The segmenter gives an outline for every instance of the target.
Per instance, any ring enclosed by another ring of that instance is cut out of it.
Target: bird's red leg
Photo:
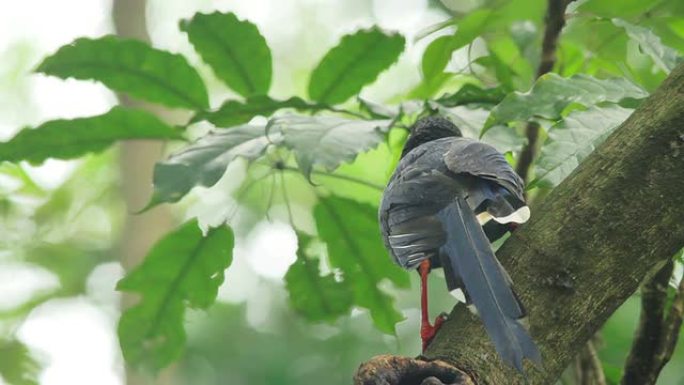
[[[422,350],[424,352],[429,344],[432,340],[446,318],[441,315],[436,318],[434,326],[430,324],[428,308],[428,299],[427,278],[430,271],[430,262],[427,258],[418,267],[421,279],[421,328],[420,332],[422,343]]]

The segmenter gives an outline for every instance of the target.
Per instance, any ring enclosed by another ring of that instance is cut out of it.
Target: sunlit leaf
[[[118,283],[117,290],[140,294],[141,298],[138,304],[124,311],[118,325],[118,333],[124,357],[128,363],[156,371],[168,365],[181,355],[185,341],[185,332],[183,326],[185,307],[207,309],[215,300],[219,286],[224,282],[224,271],[232,262],[233,235],[231,230],[225,226],[212,229],[204,237],[195,220],[191,220],[155,244],[141,265],[137,267]]]
[[[624,99],[641,99],[647,97],[647,92],[623,78],[598,79],[587,75],[576,75],[570,78],[564,78],[552,73],[541,76],[531,90],[525,93],[515,92],[510,94],[498,105],[493,110],[484,128],[488,128],[496,124],[502,124],[518,121],[526,121],[533,117],[539,117],[554,120],[558,119],[565,108],[572,103],[589,106],[602,102],[619,102]]]
[[[489,26],[490,18],[495,14],[489,9],[479,9],[470,13],[461,20],[457,22],[457,31],[452,35],[443,36],[436,39],[427,47],[424,53],[421,66],[423,75],[425,79],[431,79],[441,74],[450,60],[454,51],[469,44],[485,30]]]
[[[314,209],[314,215],[319,236],[327,245],[330,262],[332,266],[341,270],[345,281],[352,286],[355,304],[369,310],[375,325],[383,332],[390,334],[395,332],[395,324],[404,318],[394,306],[392,297],[378,288],[378,284],[387,279],[399,287],[407,287],[409,283],[408,275],[392,262],[382,244],[377,219],[377,210],[373,207],[350,200],[332,196],[321,199]]]
[[[181,29],[187,33],[190,41],[205,62],[210,65],[218,77],[222,80],[232,89],[244,96],[266,94],[270,87],[272,72],[272,64],[271,53],[266,41],[255,25],[248,21],[239,20],[234,14],[215,12],[211,14],[195,14],[192,19],[180,22]]]
[[[530,183],[530,187],[540,183],[545,183],[554,186],[558,184],[564,179],[618,126],[629,117],[633,110],[614,105],[603,107],[592,107],[583,111],[573,111],[562,121],[551,128],[548,133],[548,139],[542,147],[540,156],[536,163],[535,175],[536,179]]]
[[[298,97],[294,97],[284,100],[276,100],[264,95],[250,96],[243,102],[232,100],[225,102],[218,110],[214,111],[200,112],[193,118],[193,122],[201,120],[206,120],[219,127],[230,127],[249,122],[254,116],[263,116],[268,117],[280,109],[291,109],[311,111],[315,111],[327,108],[329,107],[323,104],[307,102]]]
[[[99,81],[114,91],[125,93],[135,97],[175,107],[183,107],[200,110],[208,107],[208,96],[204,83],[195,69],[189,65],[183,56],[156,49],[140,41],[123,39],[112,36],[106,36],[97,39],[81,38],[61,48],[54,54],[43,61],[36,71],[62,78],[70,78]]]
[[[154,193],[148,207],[165,202],[177,202],[195,186],[202,186],[209,187],[215,184],[225,172],[228,165],[238,157],[253,160],[261,156],[272,140],[276,140],[277,133],[272,133],[270,138],[266,136],[265,127],[253,125],[244,125],[225,130],[210,133],[172,155],[167,159],[156,164],[153,177]]]
[[[659,37],[653,33],[650,29],[632,24],[620,19],[613,19],[612,21],[616,26],[624,28],[630,38],[637,42],[642,52],[650,57],[657,66],[666,73],[669,73],[677,64],[681,59],[676,50],[664,45]]]
[[[125,108],[116,106],[105,114],[91,117],[68,120],[57,120],[49,121],[35,128],[28,128],[21,131],[14,137],[7,142],[0,143],[0,161],[15,161],[26,160],[33,163],[39,163],[49,158],[68,159],[76,158],[91,152],[100,152],[119,140],[138,139],[182,139],[181,130],[168,125],[155,116],[145,111]]]
[[[468,83],[462,86],[459,90],[454,93],[442,96],[435,101],[446,107],[454,107],[469,104],[497,104],[501,102],[506,95],[506,91],[500,87],[488,88],[482,88],[476,85]]]
[[[16,340],[0,339],[0,378],[12,385],[38,385],[38,375],[40,370],[40,366],[37,361],[33,358],[28,348],[22,343]]]
[[[623,0],[617,1],[595,0],[589,0],[578,4],[577,10],[583,13],[609,18],[619,17],[623,17],[627,18],[640,16],[647,12],[656,5],[661,3],[657,0]]]
[[[342,163],[353,160],[357,154],[375,147],[383,139],[391,121],[387,120],[356,120],[333,117],[308,117],[292,115],[274,118],[269,126],[283,134],[283,145],[293,150],[299,166],[305,175],[309,176],[314,166],[320,166],[329,171],[333,170]]]
[[[384,105],[377,103],[358,97],[357,100],[358,100],[360,109],[375,119],[390,119],[394,118],[400,114],[401,112],[400,108]]]
[[[284,278],[292,307],[299,313],[311,321],[332,321],[349,312],[353,303],[353,294],[347,282],[335,280],[334,274],[321,275],[319,268],[319,259],[307,252],[306,248],[311,241],[311,237],[298,232],[298,248],[296,261],[289,269]]]
[[[308,92],[311,99],[324,103],[333,104],[341,103],[360,92],[363,87],[376,79],[378,75],[396,61],[404,48],[404,38],[397,34],[387,34],[376,28],[359,31],[353,34],[344,36],[339,44],[327,53],[312,73],[308,87]]]

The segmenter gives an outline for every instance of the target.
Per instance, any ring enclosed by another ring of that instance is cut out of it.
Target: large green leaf
[[[345,281],[351,285],[354,293],[354,300],[357,305],[370,310],[371,316],[376,326],[385,333],[393,334],[395,330],[395,324],[404,318],[394,307],[392,297],[379,289],[378,285],[386,279],[400,287],[406,287],[410,284],[408,275],[392,262],[382,244],[377,218],[377,210],[372,206],[333,196],[320,199],[314,210],[314,215],[319,236],[326,243],[331,266],[341,269]]]
[[[68,120],[59,120],[49,121],[35,128],[28,128],[21,131],[8,142],[0,143],[0,161],[15,161],[26,160],[33,163],[39,163],[48,158],[70,159],[78,157],[90,152],[96,152],[104,150],[116,141],[131,139],[182,139],[181,131],[164,123],[155,116],[144,111],[119,107],[115,107],[105,114],[91,117]]]
[[[37,378],[40,370],[40,366],[37,361],[33,358],[28,348],[22,343],[14,339],[0,339],[0,378],[9,384],[14,385],[39,385]]]
[[[589,107],[601,102],[612,102],[616,103],[628,98],[639,99],[646,97],[648,92],[622,78],[599,79],[586,75],[578,75],[568,78],[564,78],[552,73],[540,77],[531,90],[525,93],[515,92],[510,94],[498,105],[493,109],[485,127],[488,128],[496,124],[502,124],[518,121],[526,121],[534,116],[554,120],[560,118],[562,111],[573,102]]]
[[[436,100],[440,104],[446,107],[454,107],[469,104],[497,104],[501,102],[506,95],[506,91],[502,87],[486,88],[482,88],[476,85],[469,83],[467,83],[454,93],[445,95]]]
[[[299,313],[311,321],[326,321],[330,322],[349,312],[353,303],[353,294],[348,284],[344,281],[336,280],[334,274],[321,275],[319,268],[319,259],[311,255],[306,249],[312,238],[304,234],[298,233],[298,248],[296,261],[289,269],[284,278],[292,307]]]
[[[187,147],[173,154],[166,160],[156,164],[153,177],[154,193],[148,207],[165,202],[177,202],[195,186],[202,186],[209,187],[215,184],[223,175],[229,163],[239,157],[249,160],[253,160],[261,156],[270,143],[277,140],[277,133],[273,133],[267,138],[264,126],[244,125],[229,129],[211,133],[201,138]]]
[[[190,41],[200,55],[212,68],[218,77],[222,80],[231,88],[243,96],[266,94],[270,86],[272,74],[272,62],[271,53],[266,41],[255,25],[247,21],[239,20],[233,13],[222,13],[217,12],[210,14],[195,14],[192,19],[181,22],[180,28],[187,33]]]
[[[562,121],[552,127],[549,131],[547,140],[542,147],[540,156],[536,162],[535,179],[530,186],[542,183],[554,186],[558,184],[570,174],[579,164],[585,158],[617,127],[630,116],[633,110],[624,108],[617,105],[610,105],[605,107],[592,107],[583,111],[576,110],[572,112]]]
[[[669,73],[677,64],[681,59],[676,50],[664,45],[659,37],[653,33],[650,29],[632,24],[620,19],[612,19],[613,22],[616,26],[624,28],[630,38],[638,44],[642,52],[649,56],[658,67],[666,73]]]
[[[284,100],[276,100],[264,95],[250,96],[243,102],[232,100],[225,102],[218,110],[214,111],[200,112],[193,118],[194,122],[201,120],[207,120],[219,127],[230,127],[249,122],[254,116],[264,116],[268,117],[278,110],[287,108],[301,110],[315,111],[328,108],[327,105],[307,102],[298,97],[294,97]]]
[[[472,12],[456,23],[457,27],[457,31],[452,35],[443,36],[436,39],[428,45],[423,55],[421,67],[425,79],[432,79],[441,74],[449,62],[454,51],[465,46],[471,42],[485,31],[490,24],[490,19],[495,13],[489,9],[479,9]]]
[[[353,34],[344,36],[339,44],[327,53],[312,73],[308,87],[308,92],[311,99],[324,103],[333,104],[341,103],[360,92],[363,87],[376,79],[378,75],[396,61],[403,50],[405,41],[400,34],[387,34],[376,28],[359,31]]]
[[[232,231],[226,226],[211,229],[204,237],[195,220],[191,220],[166,236],[153,246],[143,263],[118,282],[117,290],[140,294],[141,298],[139,303],[124,312],[119,322],[118,333],[124,357],[128,363],[156,371],[168,365],[181,355],[185,341],[185,332],[183,326],[183,320],[186,307],[206,309],[215,301],[219,286],[224,282],[224,271],[232,262],[233,236]]]
[[[123,39],[112,36],[107,36],[96,39],[81,38],[68,45],[62,47],[53,55],[45,59],[36,71],[62,78],[71,78],[100,81],[114,91],[126,93],[134,97],[175,107],[183,107],[200,110],[208,107],[208,96],[204,83],[195,69],[189,65],[183,56],[156,49],[140,41]]]
[[[342,162],[351,161],[361,152],[369,150],[382,141],[391,122],[390,120],[353,120],[334,117],[308,117],[292,115],[274,118],[269,125],[283,134],[283,145],[293,150],[299,166],[305,175],[309,176],[314,166],[321,166],[330,172],[338,167]]]

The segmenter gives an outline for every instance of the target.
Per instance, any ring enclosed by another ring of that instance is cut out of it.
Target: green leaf
[[[437,77],[443,73],[455,49],[453,48],[452,40],[453,36],[449,35],[445,35],[434,39],[426,48],[423,54],[421,65],[422,74],[424,79],[428,81]]]
[[[439,37],[429,44],[424,53],[421,66],[424,78],[427,79],[432,79],[443,73],[444,69],[450,60],[454,51],[469,44],[477,37],[485,31],[489,24],[490,19],[494,13],[489,9],[479,9],[470,13],[457,23],[457,29],[456,34]]]
[[[633,110],[623,108],[617,105],[610,105],[605,107],[592,107],[583,111],[573,111],[562,121],[551,127],[548,133],[548,138],[542,147],[540,156],[536,162],[535,174],[536,178],[529,187],[542,183],[553,186],[557,185],[564,179],[617,127],[630,116]]]
[[[599,79],[586,75],[578,75],[568,78],[564,78],[552,73],[540,77],[531,90],[525,93],[515,92],[510,94],[498,105],[493,109],[483,132],[488,128],[496,124],[504,124],[517,121],[526,121],[533,117],[539,117],[552,120],[559,119],[563,110],[573,102],[587,107],[602,102],[611,102],[616,103],[628,98],[641,99],[648,95],[646,91],[622,78]]]
[[[26,160],[33,163],[39,163],[49,158],[68,159],[76,158],[88,153],[102,151],[117,141],[132,139],[182,139],[181,131],[164,123],[155,116],[142,110],[129,109],[122,107],[115,107],[105,114],[91,117],[68,120],[57,120],[49,121],[35,128],[28,128],[21,131],[8,142],[0,143],[0,161],[15,161]]]
[[[173,154],[166,160],[156,164],[153,178],[154,190],[152,198],[147,208],[163,202],[177,202],[195,186],[212,187],[223,175],[229,164],[238,157],[253,160],[261,156],[269,144],[277,139],[277,133],[267,137],[264,126],[244,125],[229,129],[210,133],[181,150]]]
[[[0,378],[13,385],[38,385],[38,375],[40,370],[40,366],[37,361],[33,358],[28,348],[21,342],[16,340],[0,339]]]
[[[620,17],[623,18],[630,18],[642,16],[649,11],[656,5],[660,6],[662,3],[656,0],[623,0],[617,1],[595,0],[591,0],[580,3],[577,8],[577,11],[583,14],[600,16],[606,18]]]
[[[484,89],[476,85],[468,83],[462,86],[459,90],[452,94],[444,95],[435,101],[446,107],[454,107],[469,104],[497,104],[501,102],[506,95],[506,91],[502,87],[497,87]]]
[[[368,309],[375,324],[381,331],[390,334],[395,333],[395,324],[404,318],[394,307],[392,297],[378,288],[378,284],[387,279],[399,287],[409,287],[409,276],[392,262],[382,244],[377,218],[377,211],[374,207],[338,197],[332,196],[320,199],[313,212],[319,236],[327,245],[329,259],[332,266],[341,270],[345,281],[352,286],[355,302],[358,306]]]
[[[649,56],[658,67],[666,73],[670,73],[681,59],[676,50],[664,45],[659,37],[653,33],[650,29],[632,24],[620,19],[613,19],[612,21],[616,26],[624,28],[630,38],[638,44],[642,52]]]
[[[173,107],[182,107],[199,110],[208,108],[208,96],[204,83],[195,69],[191,67],[183,56],[156,49],[140,41],[123,39],[112,36],[107,36],[96,39],[81,38],[68,45],[62,47],[53,55],[45,59],[36,71],[65,79],[70,78],[99,81],[114,91],[125,93],[135,97]]]
[[[391,120],[353,120],[334,117],[308,117],[289,115],[291,116],[275,117],[270,124],[271,128],[283,133],[283,145],[293,150],[298,164],[304,174],[309,176],[314,166],[321,166],[328,171],[332,171],[342,163],[353,160],[358,154],[374,147],[382,141],[391,123]]]
[[[359,93],[364,86],[374,81],[378,75],[396,61],[403,50],[405,42],[403,36],[396,34],[386,34],[376,27],[372,29],[359,31],[353,34],[344,36],[339,44],[327,53],[312,73],[308,87],[308,91],[310,98],[321,103],[338,104]]]
[[[272,62],[271,53],[266,41],[255,25],[248,21],[239,20],[234,14],[217,12],[210,14],[195,14],[193,19],[181,21],[180,28],[187,33],[190,41],[205,62],[210,65],[218,77],[222,80],[232,89],[244,96],[249,96],[267,93],[270,87],[272,72]]]
[[[156,371],[168,365],[181,355],[185,341],[183,321],[186,306],[192,308],[207,309],[215,300],[219,286],[224,282],[224,271],[231,264],[234,241],[232,231],[226,226],[211,229],[204,237],[195,220],[191,220],[166,236],[153,246],[142,264],[132,271],[118,283],[117,290],[141,294],[141,299],[138,304],[124,311],[118,326],[118,333],[124,357],[128,363]]]
[[[393,119],[400,115],[401,111],[401,107],[387,106],[358,97],[357,100],[358,101],[360,110],[366,113],[371,117],[375,119]]]
[[[346,282],[336,280],[333,273],[321,276],[319,268],[319,259],[308,254],[306,248],[312,239],[304,233],[298,233],[298,248],[296,261],[289,269],[284,278],[292,307],[310,321],[324,321],[331,322],[350,311],[353,301],[353,294]]]
[[[199,112],[192,120],[193,123],[201,120],[206,120],[219,127],[230,127],[249,122],[254,116],[263,116],[268,117],[278,110],[288,108],[304,111],[315,111],[328,108],[325,104],[309,103],[298,97],[292,97],[286,100],[276,100],[264,95],[250,96],[243,102],[232,100],[225,102],[217,111]]]

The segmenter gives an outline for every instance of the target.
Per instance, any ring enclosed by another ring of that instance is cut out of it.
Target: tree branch
[[[670,258],[684,245],[684,193],[684,98],[684,64],[678,66],[655,92],[617,129],[564,181],[534,208],[531,220],[512,234],[496,254],[515,282],[516,290],[528,309],[531,334],[540,348],[544,362],[543,371],[528,365],[529,384],[552,384],[606,320],[635,290],[652,269]],[[471,375],[478,384],[524,384],[524,378],[501,363],[478,318],[461,306],[456,307],[425,353],[427,359],[439,359]],[[681,321],[684,298],[678,296],[667,318],[674,324]],[[671,332],[668,341],[675,337]]]
[[[674,268],[674,263],[670,260],[661,268],[641,287],[641,312],[640,319],[630,353],[626,362],[624,375],[621,381],[621,385],[644,385],[654,383],[657,373],[653,377],[653,372],[660,366],[659,357],[663,341],[664,314],[667,296],[669,281]]]
[[[596,350],[593,341],[589,340],[580,354],[576,357],[577,363],[577,384],[582,385],[606,385],[606,380],[603,371],[603,367]]]
[[[552,70],[556,60],[556,52],[558,39],[565,24],[565,11],[568,4],[575,0],[548,0],[547,12],[545,18],[545,30],[543,40],[541,57],[536,76],[538,78]],[[539,125],[535,122],[527,122],[526,131],[527,142],[522,149],[516,167],[516,171],[525,182],[527,182],[531,166],[536,156],[538,138],[539,134]]]

